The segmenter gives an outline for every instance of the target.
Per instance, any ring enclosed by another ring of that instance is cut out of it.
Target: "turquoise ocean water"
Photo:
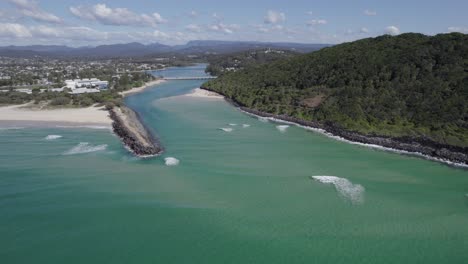
[[[245,115],[223,101],[182,96],[200,85],[201,81],[171,81],[127,98],[126,103],[141,115],[146,125],[158,135],[166,151],[161,157],[143,160],[135,158],[124,149],[118,139],[107,128],[0,128],[0,263],[468,263],[468,171],[415,157],[396,154],[345,143],[293,126],[286,128]],[[192,67],[169,69],[155,74],[170,76],[203,76],[203,64]],[[174,157],[181,162],[175,166],[166,166],[164,158]],[[340,178],[320,177],[314,181],[310,176],[334,176]],[[49,135],[61,135],[54,139],[45,139]]]

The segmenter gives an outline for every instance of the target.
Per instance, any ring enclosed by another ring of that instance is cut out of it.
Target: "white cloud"
[[[0,38],[20,38],[31,37],[32,35],[28,28],[20,24],[12,23],[0,23]]]
[[[18,9],[19,13],[20,13],[25,16],[41,22],[54,23],[58,24],[63,22],[62,19],[53,14],[47,12],[41,9],[35,1],[27,0],[7,0],[11,3]]]
[[[284,29],[285,28],[281,25],[275,25],[271,28],[278,31],[280,31]]]
[[[201,27],[199,25],[195,24],[190,24],[186,26],[185,29],[192,32],[201,32]]]
[[[359,32],[364,34],[369,33],[369,31],[366,27],[362,27]]]
[[[306,14],[309,15],[313,15],[313,12],[311,11],[307,11]]]
[[[42,37],[60,37],[62,36],[64,32],[59,30],[59,29],[46,26],[42,25],[35,27],[31,30],[35,33],[35,35]]]
[[[364,10],[364,14],[368,16],[376,16],[377,14],[377,12],[376,11],[367,9],[368,10]]]
[[[394,26],[389,26],[385,28],[385,32],[386,34],[395,35],[399,35],[400,33],[400,29],[398,27]]]
[[[448,32],[456,32],[468,34],[468,26],[467,28],[461,27],[449,27],[448,30]]]
[[[84,6],[70,7],[70,12],[77,17],[85,20],[96,21],[102,24],[106,25],[129,26],[141,26],[154,27],[159,24],[167,22],[159,13],[147,14],[137,14],[131,11],[126,8],[111,8],[106,6],[106,4],[97,4],[93,6]]]
[[[328,23],[327,20],[321,19],[312,19],[313,20],[309,20],[307,23],[308,26],[323,25],[327,24]]]
[[[0,23],[0,45],[9,45],[13,44],[20,45],[43,44],[60,44],[74,46],[88,45],[91,43],[95,45],[121,43],[126,43],[135,41],[143,43],[147,43],[162,42],[174,44],[176,42],[181,43],[195,38],[193,34],[187,33],[177,32],[169,34],[159,30],[147,31],[113,31],[109,32],[96,30],[92,28],[80,26],[76,27],[68,26],[61,26],[33,25],[29,26],[15,23]],[[237,27],[232,26],[233,30]]]
[[[165,39],[169,38],[169,35],[166,33],[162,32],[158,30],[156,30],[153,32],[153,36],[157,38],[161,38]]]
[[[232,24],[228,25],[222,23],[218,23],[210,26],[209,27],[210,30],[216,32],[228,34],[232,34],[235,30],[236,31],[240,29],[240,26],[236,24]]]
[[[264,18],[264,22],[267,24],[275,24],[283,22],[286,20],[286,17],[284,13],[279,12],[271,10],[269,10]]]
[[[192,18],[194,18],[198,17],[198,13],[194,10],[193,10],[189,12],[189,16]]]

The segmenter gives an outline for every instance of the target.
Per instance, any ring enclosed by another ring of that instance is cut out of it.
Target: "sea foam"
[[[364,193],[365,189],[362,185],[358,184],[354,184],[350,181],[348,179],[335,176],[312,176],[311,178],[321,183],[334,185],[336,190],[341,196],[349,201],[354,204],[359,204],[364,202]]]
[[[219,130],[221,130],[225,132],[232,132],[233,130],[233,128],[219,128]]]
[[[80,154],[89,153],[93,152],[102,151],[106,149],[108,145],[107,144],[97,145],[92,145],[87,142],[82,142],[78,144],[78,145],[63,153],[65,155],[69,155]]]
[[[374,144],[364,143],[349,140],[339,136],[334,135],[321,128],[315,128],[301,125],[296,123],[283,120],[271,117],[262,117],[243,110],[241,109],[240,111],[250,116],[257,117],[260,121],[265,122],[271,121],[274,122],[288,124],[303,128],[303,129],[319,133],[333,139],[347,143],[380,150],[402,154],[408,155],[419,156],[429,160],[440,162],[453,166],[459,167],[468,168],[468,164],[453,162],[446,159],[439,158],[426,155],[419,152],[413,152],[386,147]]]
[[[289,127],[289,125],[279,125],[275,127],[282,133],[285,133],[286,131]]]
[[[232,126],[236,126],[238,125],[234,123],[230,123],[227,125]]]
[[[246,128],[250,127],[250,124],[242,124],[243,129],[244,128]]]
[[[60,135],[49,135],[45,137],[45,140],[55,140],[63,137]]]
[[[168,157],[164,159],[165,161],[165,165],[170,166],[177,166],[180,162],[179,160],[173,157]]]
[[[0,127],[0,131],[13,130],[18,130],[25,129],[25,127]]]

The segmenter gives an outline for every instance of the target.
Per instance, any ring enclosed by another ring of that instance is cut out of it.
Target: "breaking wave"
[[[78,144],[78,145],[63,153],[64,155],[68,155],[81,154],[94,152],[106,150],[106,149],[108,145],[107,144],[97,145],[92,145],[87,142],[82,142]]]
[[[45,140],[53,140],[58,139],[63,137],[60,135],[49,135],[45,137]]]
[[[374,144],[364,143],[349,140],[339,136],[334,135],[331,133],[323,129],[306,126],[276,118],[270,117],[262,117],[252,113],[243,110],[239,110],[242,112],[250,116],[256,117],[260,120],[264,122],[270,121],[274,122],[287,124],[294,125],[303,129],[319,133],[333,139],[347,143],[366,147],[391,152],[408,155],[418,156],[430,160],[444,163],[453,166],[465,168],[468,168],[468,165],[463,163],[453,162],[449,160],[430,156],[423,154],[419,152],[414,152],[396,149],[382,146]]]
[[[321,183],[334,185],[336,190],[341,196],[349,201],[354,204],[360,204],[364,202],[364,193],[365,189],[362,185],[358,184],[354,184],[346,178],[342,178],[335,176],[312,176],[311,178]]]
[[[165,165],[170,166],[177,166],[180,162],[179,160],[173,157],[168,157],[164,159],[165,161]]]
[[[219,130],[221,130],[225,132],[232,132],[233,130],[233,128],[219,128]]]
[[[230,123],[227,125],[232,126],[236,126],[238,125],[234,123]]]
[[[275,127],[282,133],[285,133],[286,131],[289,127],[289,125],[279,125]]]
[[[250,124],[242,124],[243,129],[244,128],[246,128],[250,127]]]
[[[18,130],[25,129],[25,127],[0,127],[0,131],[11,130]]]

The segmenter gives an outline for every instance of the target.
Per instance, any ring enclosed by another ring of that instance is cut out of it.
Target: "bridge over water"
[[[217,78],[217,76],[207,76],[189,77],[191,76],[187,77],[183,76],[185,77],[162,77],[162,80],[208,80]]]

